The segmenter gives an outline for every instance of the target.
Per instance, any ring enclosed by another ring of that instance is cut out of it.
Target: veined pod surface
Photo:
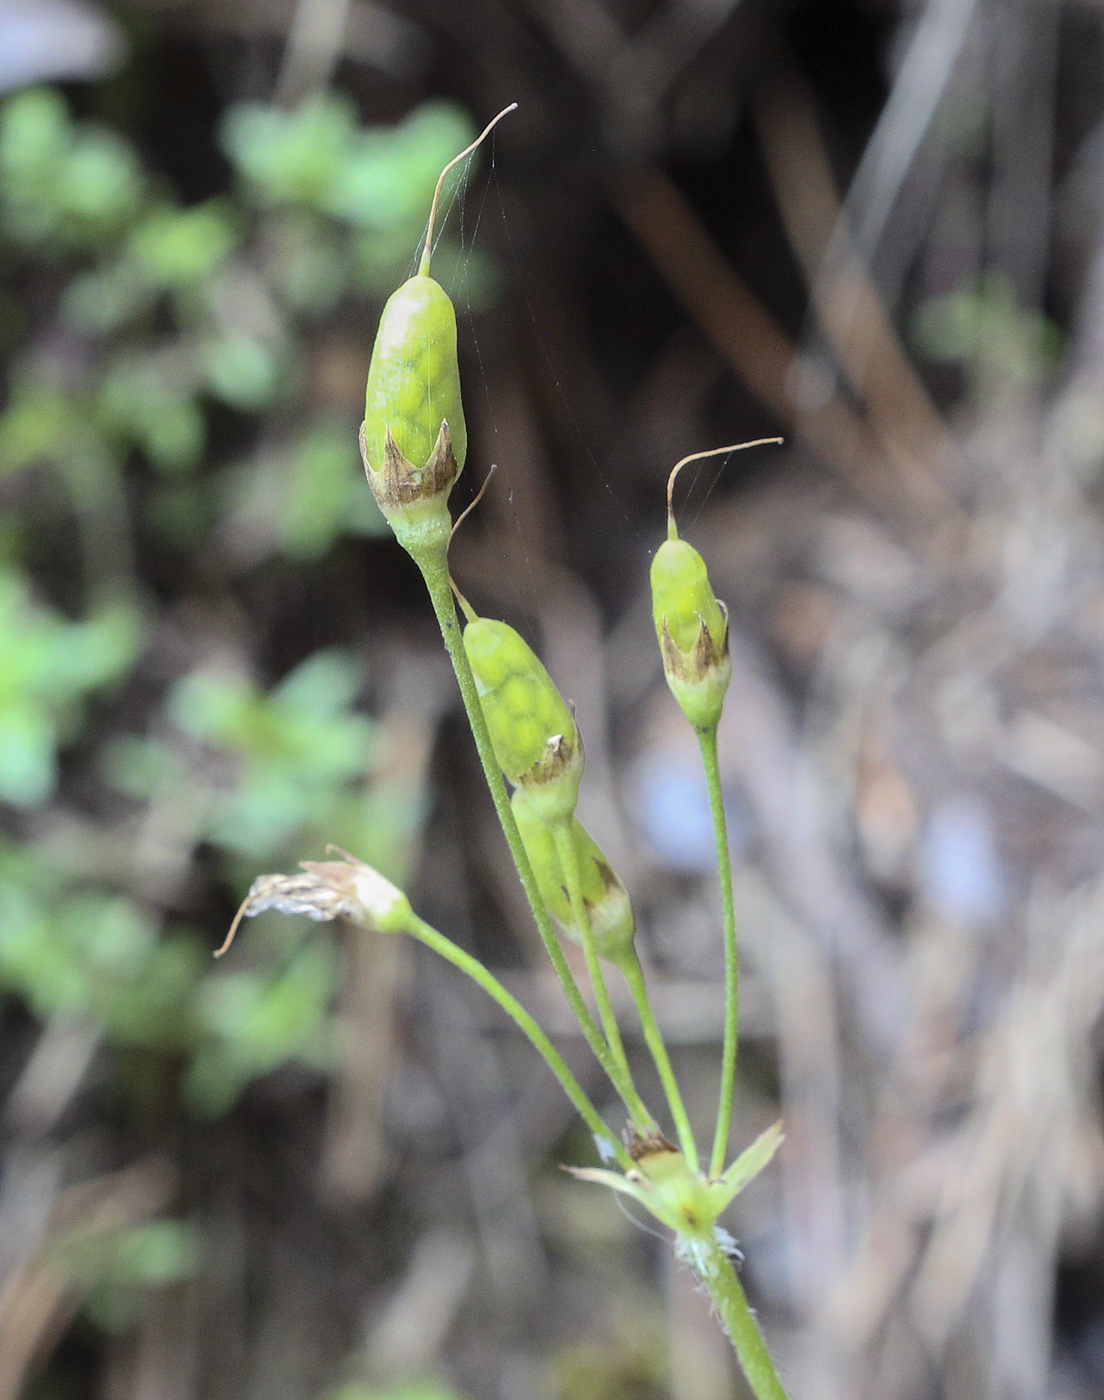
[[[571,835],[578,857],[583,900],[589,915],[595,948],[600,955],[617,966],[633,953],[635,920],[627,891],[600,848],[574,815],[571,819]],[[567,883],[551,829],[535,808],[530,794],[520,787],[513,795],[512,803],[520,834],[546,906],[574,942],[581,942],[581,936],[572,912]]]
[[[704,560],[698,551],[681,539],[667,539],[656,552],[651,569],[653,616],[668,684],[686,715],[698,729],[717,723],[731,676],[726,612],[712,590]]]
[[[447,552],[451,526],[447,498],[466,458],[467,436],[462,406],[457,351],[457,328],[454,308],[444,289],[429,275],[436,210],[445,178],[449,171],[478,147],[500,119],[517,105],[513,103],[494,118],[477,139],[446,164],[438,179],[431,206],[419,271],[390,296],[381,317],[369,369],[361,446],[367,477],[376,499],[398,540],[424,569],[434,559],[439,565]]]
[[[572,713],[534,652],[515,629],[500,621],[476,617],[465,626],[463,639],[498,762],[511,782],[525,788],[547,821],[573,814],[583,766],[582,745]]]
[[[418,273],[397,289],[385,305],[374,345],[367,383],[365,421],[365,456],[371,471],[382,472],[386,459],[386,432],[389,427],[396,447],[415,468],[425,468],[436,445],[443,421],[447,422],[458,475],[465,462],[467,441],[457,358],[457,328],[454,307],[446,292],[434,278]]]
[[[361,432],[361,449],[369,484],[397,539],[417,559],[444,553],[452,526],[447,500],[465,459],[467,440],[461,400],[456,344],[456,321],[452,304],[441,285],[422,271],[395,291],[385,306],[373,350],[366,391],[366,413]]]
[[[665,626],[675,644],[683,652],[692,652],[697,643],[701,627],[706,627],[715,645],[722,646],[727,632],[726,620],[710,584],[704,559],[694,547],[680,539],[667,539],[658,549],[651,565],[651,580],[654,622],[661,645]]]

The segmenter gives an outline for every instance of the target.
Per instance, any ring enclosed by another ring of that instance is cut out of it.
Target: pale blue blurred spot
[[[984,923],[997,917],[1004,905],[1005,881],[996,847],[992,822],[986,807],[976,799],[960,797],[943,802],[932,814],[922,845],[921,878],[924,893],[931,904],[942,913],[970,924]]]
[[[9,91],[47,80],[99,77],[116,70],[126,55],[122,32],[112,19],[97,7],[72,0],[0,0],[0,90]]]
[[[634,765],[631,780],[634,819],[659,860],[671,870],[687,875],[708,874],[716,868],[714,837],[710,814],[708,792],[700,762],[696,754],[680,754],[658,750],[641,756]],[[746,846],[748,837],[746,817],[726,797],[726,814],[730,848],[736,854]]]

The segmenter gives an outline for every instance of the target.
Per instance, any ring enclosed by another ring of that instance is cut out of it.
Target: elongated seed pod
[[[389,428],[398,451],[417,469],[425,468],[436,445],[443,421],[447,422],[458,475],[465,462],[467,442],[457,359],[457,328],[454,308],[446,292],[434,278],[419,273],[409,279],[391,295],[384,309],[374,345],[367,382],[364,439],[365,455],[370,471],[382,472],[386,459],[386,435]]]
[[[723,646],[727,631],[726,621],[710,584],[705,561],[695,548],[681,539],[667,539],[657,551],[651,567],[653,616],[659,641],[662,647],[665,629],[681,652],[692,653],[697,644],[701,630],[704,626],[717,647]]]
[[[651,569],[653,616],[668,686],[695,729],[706,730],[717,725],[731,676],[728,641],[728,613],[713,592],[704,560],[697,550],[678,538],[673,505],[674,484],[681,470],[691,462],[771,443],[781,443],[781,438],[769,438],[693,453],[683,458],[670,472],[667,489],[668,538],[656,552]]]
[[[467,438],[460,388],[455,310],[445,290],[429,275],[437,204],[447,171],[472,152],[513,105],[497,115],[480,137],[443,168],[433,198],[419,271],[392,294],[384,308],[372,351],[360,443],[367,478],[377,501],[400,543],[422,564],[445,555],[451,526],[447,497],[465,462]]]
[[[598,845],[576,817],[571,818],[571,837],[577,851],[583,900],[588,913],[595,947],[600,956],[617,965],[632,955],[635,926],[633,912],[627,891]],[[565,876],[552,831],[535,806],[529,792],[519,787],[513,794],[512,803],[520,834],[547,908],[573,941],[581,943],[581,935],[573,915]]]
[[[399,287],[386,304],[373,350],[366,392],[366,413],[359,439],[367,478],[379,506],[399,541],[418,562],[445,553],[452,524],[447,500],[466,456],[466,432],[460,395],[455,314],[447,294],[434,279],[421,272]]]
[[[680,539],[667,539],[656,552],[651,571],[653,615],[668,686],[691,723],[700,730],[717,724],[731,677],[726,612],[710,586],[705,562],[695,548]]]
[[[497,759],[509,781],[525,788],[548,820],[571,815],[576,804],[583,763],[583,751],[574,717],[538,658],[517,631],[504,622],[479,617],[467,623],[463,638]]]

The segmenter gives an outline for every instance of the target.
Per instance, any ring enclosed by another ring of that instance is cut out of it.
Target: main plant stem
[[[722,902],[725,974],[725,1009],[722,1066],[717,1119],[709,1172],[710,1179],[718,1177],[724,1170],[731,1119],[736,1067],[739,997],[738,984],[738,949],[730,856],[718,758],[717,727],[716,723],[709,727],[697,730],[707,784],[715,839],[718,877]]]
[[[574,1015],[590,1047],[632,1116],[637,1116],[632,1104],[640,1100],[631,1081],[617,1064],[581,994],[555,934],[519,833],[499,763],[496,759],[457,620],[444,550],[433,550],[413,556],[422,573],[455,674],[492,800],[541,938]],[[649,1114],[641,1125],[645,1127],[650,1120]]]
[[[762,1334],[731,1261],[718,1241],[710,1235],[685,1242],[680,1252],[688,1259],[709,1293],[723,1327],[733,1346],[745,1375],[757,1400],[788,1400]]]

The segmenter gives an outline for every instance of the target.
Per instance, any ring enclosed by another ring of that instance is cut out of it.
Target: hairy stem
[[[443,549],[427,551],[414,556],[424,578],[461,693],[483,770],[502,829],[543,943],[575,1017],[591,1049],[630,1112],[634,1089],[626,1082],[580,992],[551,923],[519,833],[502,774],[496,758],[462,638],[449,583],[446,553]]]
[[[498,1005],[510,1016],[546,1061],[570,1100],[597,1139],[611,1146],[622,1166],[631,1169],[631,1158],[609,1129],[567,1065],[546,1034],[530,1014],[483,964],[419,917],[415,916],[407,929],[413,936],[465,973],[493,998]]]
[[[730,857],[717,750],[717,726],[715,722],[710,728],[698,730],[699,743],[707,782],[714,835],[723,915],[725,978],[725,1013],[721,1079],[717,1119],[709,1172],[710,1179],[718,1177],[724,1169],[731,1121],[737,1050],[739,993],[738,984],[738,950]]]
[[[675,1126],[683,1156],[695,1172],[699,1167],[697,1147],[688,1116],[658,1023],[653,1012],[642,967],[636,955],[633,951],[629,958],[619,965],[631,989],[641,1022],[643,1034],[659,1074]]]
[[[721,1323],[735,1350],[742,1369],[757,1400],[788,1400],[762,1334],[731,1261],[715,1238],[711,1237],[682,1242],[681,1252],[690,1262],[706,1288],[717,1310]]]

